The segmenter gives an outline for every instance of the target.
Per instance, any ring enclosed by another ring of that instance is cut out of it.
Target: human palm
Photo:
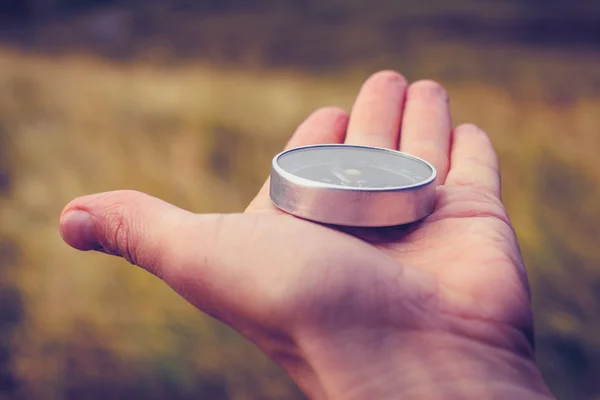
[[[448,315],[514,326],[529,337],[531,325],[528,302],[528,285],[514,232],[500,198],[500,177],[495,153],[486,135],[473,125],[463,125],[450,133],[450,118],[445,91],[433,82],[419,82],[409,87],[403,108],[397,96],[403,92],[394,85],[403,80],[394,74],[381,73],[374,76],[364,85],[353,111],[358,114],[347,129],[343,124],[344,114],[334,109],[326,109],[312,115],[298,130],[287,148],[318,143],[341,142],[376,145],[408,151],[427,159],[438,168],[438,186],[435,210],[428,218],[408,226],[381,228],[336,228],[319,226],[284,214],[269,202],[266,184],[246,212],[282,214],[280,218],[265,223],[278,236],[283,229],[296,232],[292,227],[285,228],[284,220],[308,231],[294,233],[295,239],[280,244],[287,251],[290,246],[304,247],[299,238],[314,241],[317,254],[335,249],[338,253],[332,256],[337,259],[356,258],[357,244],[349,234],[369,244],[370,250],[361,247],[361,253],[368,253],[369,261],[356,272],[356,277],[347,274],[348,266],[334,276],[335,284],[343,286],[341,276],[362,282],[359,292],[368,295],[372,278],[390,279],[384,274],[378,277],[374,271],[377,259],[394,259],[391,274],[398,270],[409,270],[414,278],[420,280],[420,285],[408,282],[402,293],[414,291],[419,302],[428,297],[428,304]],[[301,267],[302,274],[313,268],[318,275],[351,261]],[[364,135],[372,125],[380,125],[381,135]],[[345,233],[331,236],[331,229]]]
[[[372,229],[332,227],[306,221],[281,212],[270,203],[267,183],[243,214],[195,215],[143,194],[132,192],[115,192],[78,198],[65,207],[60,229],[67,243],[83,251],[92,249],[118,255],[160,277],[195,306],[238,330],[285,368],[306,393],[315,398],[341,396],[348,399],[352,390],[342,389],[357,380],[370,380],[363,368],[344,375],[342,367],[331,373],[332,365],[344,366],[375,354],[382,361],[379,376],[397,363],[411,363],[413,372],[418,352],[408,343],[434,347],[461,349],[469,342],[503,351],[517,358],[532,358],[531,323],[527,282],[516,239],[500,199],[500,182],[496,157],[487,136],[474,126],[464,125],[452,130],[446,93],[439,85],[425,80],[408,86],[404,78],[394,72],[379,72],[364,83],[350,116],[338,109],[329,108],[316,111],[299,127],[287,147],[321,143],[350,143],[395,148],[425,158],[436,167],[438,173],[436,210],[424,220],[406,226]],[[389,360],[373,349],[383,349]],[[369,389],[374,394],[376,384]]]

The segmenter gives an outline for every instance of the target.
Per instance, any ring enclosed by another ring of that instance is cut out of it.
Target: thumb
[[[162,275],[161,267],[166,256],[178,258],[174,254],[165,255],[172,247],[171,243],[176,239],[178,233],[190,218],[199,216],[176,207],[166,202],[140,192],[123,190],[81,197],[74,200],[65,207],[60,218],[60,233],[66,243],[80,251],[97,250],[105,253],[122,257],[128,261],[158,275]],[[175,258],[170,262],[178,262]]]
[[[194,214],[148,195],[133,191],[114,191],[75,199],[65,207],[60,219],[60,232],[65,242],[74,248],[85,251],[96,250],[112,255],[120,256],[160,278],[192,304],[203,311],[231,325],[234,318],[242,318],[252,312],[257,291],[251,283],[256,281],[257,269],[244,267],[250,265],[264,265],[273,255],[261,249],[262,243],[271,243],[270,238],[254,241],[249,239],[270,234],[268,230],[260,228],[255,220],[259,217],[240,214]]]

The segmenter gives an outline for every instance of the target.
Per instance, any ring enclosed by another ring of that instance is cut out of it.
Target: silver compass
[[[435,204],[435,186],[436,170],[431,164],[417,157],[394,150],[375,147],[341,144],[329,144],[300,147],[285,151],[274,157],[272,165],[270,189],[271,199],[275,206],[288,213],[312,221],[336,225],[371,227],[401,225],[422,219],[433,211]]]

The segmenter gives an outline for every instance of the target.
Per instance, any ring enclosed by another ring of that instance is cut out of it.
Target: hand
[[[384,71],[371,76],[362,88],[350,115],[335,108],[320,109],[302,123],[288,144],[288,148],[319,143],[351,143],[399,149],[430,161],[438,171],[436,211],[423,221],[406,226],[381,229],[339,229],[305,221],[276,210],[268,198],[268,182],[243,214],[196,215],[139,192],[120,191],[81,197],[67,205],[61,216],[60,229],[65,242],[80,250],[97,250],[121,257],[159,277],[199,309],[238,330],[284,368],[309,397],[317,399],[412,398],[548,398],[549,393],[535,364],[528,283],[517,241],[500,198],[500,180],[497,160],[488,136],[472,124],[452,129],[447,93],[435,82],[422,81],[409,85],[398,73]]]

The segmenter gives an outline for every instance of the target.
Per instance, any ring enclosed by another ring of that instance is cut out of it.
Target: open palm
[[[398,73],[386,71],[373,75],[362,88],[350,116],[343,111],[329,107],[315,112],[299,127],[287,147],[321,143],[350,143],[398,149],[424,158],[435,166],[438,174],[436,210],[424,220],[407,226],[376,229],[341,228],[321,225],[291,216],[276,209],[268,198],[268,182],[243,214],[196,215],[141,193],[122,191],[82,197],[68,204],[61,219],[61,231],[67,243],[81,250],[97,250],[120,256],[160,277],[194,305],[238,330],[289,371],[302,388],[313,397],[328,397],[343,393],[324,384],[315,390],[311,376],[335,361],[341,365],[352,360],[367,347],[379,347],[391,340],[409,359],[414,338],[432,337],[431,346],[442,343],[460,347],[465,339],[519,356],[532,357],[532,324],[527,281],[516,238],[500,199],[500,181],[496,156],[487,135],[474,126],[464,125],[452,130],[447,95],[440,85],[426,80],[409,85]],[[336,377],[342,387],[348,380],[362,379],[360,373]]]

